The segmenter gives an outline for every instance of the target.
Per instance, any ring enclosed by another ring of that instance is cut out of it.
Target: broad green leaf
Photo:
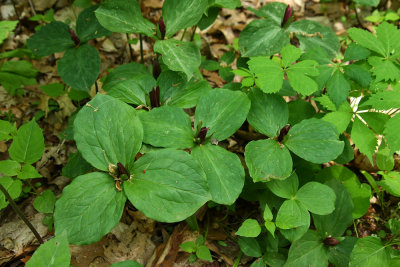
[[[285,46],[281,51],[282,61],[284,67],[286,68],[299,59],[302,53],[301,49],[298,48],[292,45],[287,45],[289,46]]]
[[[351,89],[351,87],[344,76],[338,68],[333,74],[326,84],[327,92],[330,98],[336,105],[336,107],[340,107],[346,100],[348,96]]]
[[[185,73],[188,81],[192,77],[194,72],[197,70],[201,63],[201,57],[199,49],[194,43],[184,42],[173,39],[169,39],[167,40],[160,40],[155,43],[154,48],[154,52],[161,54],[163,63],[167,65],[170,70],[177,71]]]
[[[400,75],[400,71],[399,67],[390,60],[384,58],[373,56],[368,58],[368,62],[372,67],[372,72],[376,77],[376,82],[383,81],[387,82],[390,81],[396,81]]]
[[[350,112],[338,111],[334,111],[336,112],[331,112],[326,114],[322,119],[323,120],[329,122],[334,125],[336,126],[337,132],[341,134],[342,133],[346,130],[351,120],[353,114]]]
[[[16,137],[14,137],[13,142],[9,148],[9,152],[11,159],[19,162],[23,162],[27,164],[31,164],[37,161],[41,158],[44,151],[44,139],[41,128],[38,125],[33,119],[32,121],[26,123],[19,128]]]
[[[339,51],[340,47],[339,39],[337,37],[335,33],[331,28],[324,26],[319,23],[315,21],[307,20],[300,20],[294,22],[290,24],[288,30],[296,35],[300,42],[300,47],[303,51],[307,51],[317,46],[324,48],[331,57],[335,57]]]
[[[6,72],[4,72],[0,71],[0,82],[6,90],[10,95],[14,95],[18,92],[22,93],[19,89],[25,85],[34,85],[37,83],[35,78],[22,76],[17,74]]]
[[[179,247],[184,251],[190,253],[192,253],[196,251],[196,246],[195,242],[191,241],[189,241],[182,243]]]
[[[80,13],[76,22],[76,32],[81,42],[86,42],[92,39],[98,38],[104,36],[111,35],[110,31],[106,29],[100,24],[95,15],[95,10],[100,6],[94,5],[84,10]]]
[[[229,9],[234,9],[241,6],[241,1],[239,0],[215,0],[214,5],[217,6]]]
[[[12,160],[3,160],[1,161],[0,162],[0,174],[2,174],[6,176],[15,176],[19,173],[21,168],[21,164],[19,162]]]
[[[29,164],[24,164],[24,166],[22,166],[21,171],[18,175],[17,178],[24,180],[28,179],[39,178],[43,176],[37,171],[35,167]]]
[[[101,61],[97,49],[87,44],[85,44],[75,48],[71,48],[67,50],[63,57],[58,61],[57,66],[57,70],[60,76],[65,83],[73,88],[85,91],[90,91],[91,87],[95,82],[100,72],[100,65]]]
[[[348,266],[363,267],[388,266],[391,260],[391,257],[389,252],[382,243],[380,239],[376,237],[370,236],[358,239],[351,254],[350,259],[350,265]]]
[[[337,110],[336,106],[328,96],[328,95],[325,94],[319,97],[314,98],[315,100],[316,101],[322,105],[325,108],[330,111],[337,111]]]
[[[282,235],[288,240],[293,243],[296,240],[300,239],[309,229],[310,225],[308,223],[307,225],[303,225],[295,228],[287,229],[281,229],[279,230]]]
[[[58,97],[64,94],[64,85],[61,83],[51,83],[47,84],[40,86],[40,90],[41,88],[43,92],[49,96],[54,97]]]
[[[282,68],[277,62],[269,59],[265,57],[257,57],[251,58],[248,62],[249,68],[251,72],[255,75],[255,83],[263,92],[268,93],[275,93],[279,91],[282,87],[284,75]]]
[[[137,0],[108,0],[101,5],[95,12],[97,18],[99,22],[103,27],[112,32],[127,33],[141,33],[150,37],[154,37],[154,31],[155,25],[142,17],[140,6]]]
[[[369,185],[365,183],[361,184],[356,174],[355,174],[346,167],[337,165],[334,165],[328,168],[324,168],[317,176],[320,181],[323,182],[327,181],[332,178],[336,179],[341,182],[350,194],[353,202],[354,207],[353,212],[353,219],[356,219],[364,215],[367,211],[370,205],[369,200],[371,196],[371,190]]]
[[[294,90],[301,94],[306,96],[310,95],[318,90],[318,86],[316,82],[308,76],[316,76],[320,73],[317,68],[318,64],[316,61],[310,60],[305,60],[290,66],[286,71],[289,81]]]
[[[54,21],[40,28],[40,30],[34,34],[31,38],[27,40],[27,47],[32,50],[34,55],[44,57],[42,56],[47,56],[57,52],[61,52],[75,46],[70,34],[69,30],[70,30],[69,26],[62,22]]]
[[[349,65],[343,66],[344,71],[346,76],[357,83],[363,87],[367,87],[371,84],[372,78],[370,70],[363,66],[354,63]]]
[[[263,56],[269,56],[280,52],[281,48],[289,44],[289,33],[278,25],[271,23],[271,20],[267,19],[257,19],[259,20],[254,20],[247,25],[240,34],[239,39],[239,46],[242,56],[248,57]]]
[[[9,122],[4,120],[0,120],[0,141],[6,140],[6,141],[11,138],[10,134],[15,131],[16,131],[16,127]]]
[[[83,158],[81,153],[78,151],[75,153],[70,153],[68,157],[68,161],[66,165],[63,167],[62,171],[62,175],[68,178],[72,179],[76,177],[87,173],[92,170],[93,170],[93,167]]]
[[[364,6],[368,6],[377,7],[380,1],[381,0],[354,0],[354,2],[360,5]]]
[[[348,236],[347,236],[336,246],[329,246],[328,248],[329,252],[328,256],[330,264],[331,263],[335,266],[349,266],[350,256],[355,244],[356,243],[358,239],[354,237]]]
[[[267,183],[268,188],[272,191],[271,192],[278,196],[282,198],[290,199],[294,197],[296,194],[298,190],[299,182],[298,177],[296,173],[293,173],[292,175],[287,178],[283,180],[273,180]]]
[[[14,179],[6,176],[4,177],[0,177],[0,183],[7,191],[13,200],[20,196],[22,189],[22,183],[20,180]],[[0,191],[0,210],[8,205],[8,202],[7,202],[4,194]]]
[[[350,61],[366,59],[370,54],[371,52],[367,49],[362,46],[355,43],[351,43],[349,46],[348,45],[344,54],[344,61]]]
[[[36,77],[39,71],[35,69],[31,63],[25,60],[20,60],[18,61],[7,61],[3,62],[0,68],[0,71],[5,72],[7,72],[17,74],[21,76],[28,77]]]
[[[113,70],[107,77],[104,82],[102,87],[107,93],[107,94],[125,102],[130,104],[141,105],[146,105],[146,97],[150,91],[154,88],[156,82],[153,77],[149,72],[144,65],[133,62],[132,63],[121,65]]]
[[[261,232],[261,228],[257,220],[253,219],[248,219],[244,221],[235,234],[240,236],[249,237],[257,237]]]
[[[125,205],[126,199],[125,194],[118,192],[114,183],[114,179],[109,175],[104,173],[96,172],[76,177],[71,184],[64,188],[61,198],[57,200],[55,210],[54,216],[55,236],[59,235],[66,231],[70,244],[74,244],[78,245],[89,244],[99,241],[103,236],[111,231],[119,222]]]
[[[264,134],[270,137],[274,137],[278,136],[281,129],[287,124],[289,115],[288,105],[287,104],[283,97],[273,94],[266,94],[256,88],[252,88],[248,96],[251,102],[251,107],[247,117],[248,122],[259,132]]]
[[[134,206],[141,211],[148,217],[161,222],[175,222],[183,220],[192,215],[205,203],[211,199],[205,175],[203,171],[193,157],[184,151],[180,151],[171,149],[164,149],[149,152],[136,161],[131,172],[133,178],[123,184],[125,193]]]
[[[377,38],[383,45],[385,50],[386,56],[387,57],[394,54],[398,53],[400,48],[400,32],[396,26],[392,24],[387,22],[382,22],[384,23],[379,24],[377,28],[376,29],[376,34]]]
[[[208,0],[187,0],[183,1],[177,0],[165,0],[163,5],[162,12],[164,21],[166,25],[166,36],[170,37],[180,30],[196,25],[199,21],[206,10],[208,5]]]
[[[236,132],[235,131],[241,127],[246,118],[250,108],[250,101],[246,95],[239,91],[233,91],[225,89],[214,89],[200,99],[196,107],[195,120],[194,124],[196,129],[200,122],[202,127],[208,127],[209,129],[207,136],[211,136],[220,141],[226,139]]]
[[[399,136],[400,130],[400,114],[398,114],[393,117],[385,124],[384,133],[386,139],[392,153],[400,150],[400,134]]]
[[[349,225],[351,225],[353,219],[352,214],[354,206],[350,194],[342,184],[338,180],[334,179],[330,179],[326,184],[334,190],[336,197],[335,206],[335,210],[331,214],[327,215],[319,215],[313,214],[313,219],[315,226],[319,231],[324,238],[329,236],[336,237],[340,237],[345,232]]]
[[[375,151],[377,144],[377,139],[374,133],[356,116],[354,120],[352,129],[351,134],[352,139],[357,148],[361,151],[360,152],[366,155],[371,163],[374,162],[372,158],[375,152]]]
[[[246,255],[250,257],[261,257],[262,255],[261,249],[259,244],[255,238],[245,237],[239,236],[238,241],[239,246],[242,252]]]
[[[391,172],[385,173],[381,173],[384,179],[381,180],[376,183],[383,188],[386,191],[392,195],[398,197],[400,197],[400,173],[395,171]]]
[[[197,28],[198,26],[200,30],[204,30],[211,26],[214,23],[218,16],[220,9],[219,7],[215,6],[209,6],[205,13],[204,12],[201,18],[197,24]],[[219,65],[218,63],[218,67],[219,69]]]
[[[115,263],[109,266],[112,267],[142,267],[144,266],[135,261],[131,260],[126,260],[126,261]]]
[[[394,159],[393,154],[390,150],[388,146],[383,142],[382,142],[376,154],[376,159],[375,157],[376,163],[377,165],[380,170],[391,171],[394,167]]]
[[[192,149],[192,155],[198,162],[205,173],[207,178],[209,188],[213,201],[220,204],[230,205],[234,203],[242,191],[244,185],[245,175],[242,164],[238,156],[220,147],[209,144],[197,146]]]
[[[310,102],[305,101],[301,99],[298,100],[289,102],[288,104],[289,112],[289,117],[288,122],[290,125],[294,125],[302,121],[302,120],[312,118],[316,113],[315,109]]]
[[[39,212],[44,213],[53,213],[56,200],[56,198],[54,194],[51,190],[45,190],[42,194],[36,197],[33,203],[34,208]]]
[[[365,101],[361,107],[367,106],[371,105],[374,109],[381,110],[386,110],[392,108],[400,108],[400,91],[395,91],[387,90],[389,91],[384,91],[373,94],[366,102]]]
[[[335,126],[328,122],[317,119],[308,119],[302,121],[298,124],[294,125],[289,131],[288,135],[284,139],[284,145],[295,154],[304,159],[313,163],[324,163],[335,159],[342,153],[344,145],[343,141],[339,141]]]
[[[290,200],[285,200],[279,210],[276,219],[276,226],[282,229],[289,229],[294,228],[305,225],[309,227],[310,221],[310,217],[309,213],[304,205],[300,202],[291,198]]]
[[[202,246],[199,246],[196,252],[196,255],[199,259],[209,261],[210,261],[211,263],[212,259],[211,253],[208,247],[204,245],[200,245]]]
[[[161,106],[163,107],[155,108],[148,112],[142,113],[139,116],[143,126],[143,130],[144,134],[143,138],[143,142],[158,147],[185,149],[193,147],[194,134],[192,128],[190,117],[182,109],[168,106]]]
[[[390,118],[388,114],[376,112],[363,112],[358,114],[361,116],[361,117],[373,131],[377,134],[384,134],[385,125]]]
[[[259,17],[263,17],[268,19],[273,23],[278,26],[280,26],[282,22],[282,20],[284,16],[287,5],[283,3],[277,2],[270,2],[265,5],[261,7],[257,10],[253,9],[250,9],[255,15]]]
[[[310,230],[304,235],[301,239],[294,241],[289,250],[288,259],[286,263],[285,262],[285,267],[311,266],[314,267],[324,267],[328,266],[328,254],[323,244],[320,236],[314,231]]]
[[[383,44],[371,33],[365,30],[357,28],[350,28],[348,31],[350,38],[360,45],[379,54],[383,56],[385,56],[385,48]]]
[[[335,208],[335,203],[336,197],[335,193],[329,186],[316,182],[309,182],[300,188],[296,194],[295,199],[302,203],[309,211],[315,214],[321,215],[325,215],[329,214],[333,212]]]
[[[266,264],[263,259],[264,258],[260,258],[256,260],[249,266],[252,267],[265,267],[266,265]]]
[[[342,154],[337,157],[334,161],[339,164],[344,164],[348,163],[354,159],[354,150],[350,143],[348,138],[344,135],[343,134],[340,136],[340,140],[344,142],[344,148]]]
[[[84,158],[96,168],[101,170],[108,171],[109,164],[117,164],[118,162],[125,165],[134,161],[136,155],[140,149],[143,137],[143,130],[142,125],[133,108],[121,101],[106,95],[97,94],[86,106],[81,109],[75,119],[74,124],[74,138],[78,148]]]
[[[245,160],[249,170],[250,175],[255,182],[262,181],[268,181],[274,179],[278,179],[282,180],[291,175],[292,171],[292,161],[290,153],[285,146],[282,145],[271,139],[265,139],[267,140],[250,141],[245,148]]]
[[[17,25],[19,21],[7,21],[5,20],[0,22],[0,45],[2,44],[4,40],[8,38],[9,35],[13,32]]]
[[[65,235],[59,235],[49,240],[40,246],[35,252],[30,260],[26,263],[26,267],[45,267],[43,266],[52,267],[69,267],[70,265],[71,256],[68,241],[69,241]]]

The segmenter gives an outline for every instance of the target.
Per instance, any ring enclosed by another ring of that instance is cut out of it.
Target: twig
[[[356,19],[360,27],[364,29],[369,31],[369,29],[364,26],[363,23],[362,23],[357,10],[357,8],[354,4],[354,8],[353,8],[355,12]]]
[[[142,34],[139,34],[140,44],[140,51],[141,59],[141,63],[144,64],[144,60],[143,47],[143,39]]]
[[[44,242],[40,235],[34,227],[29,221],[23,213],[19,208],[7,191],[1,183],[0,185],[0,189],[5,196],[7,200],[10,204],[13,209],[24,222],[30,229],[35,236],[39,242],[39,243],[43,244]]]
[[[129,40],[129,34],[127,33],[126,32],[127,42],[129,49],[130,53],[131,61],[134,61],[134,57],[132,48],[129,42],[130,38]]]
[[[29,3],[32,10],[32,12],[34,15],[35,17],[36,15],[36,13],[35,8],[32,1],[30,0],[28,0]]]
[[[20,17],[16,7],[15,0],[12,0],[12,2],[14,9],[16,15],[19,20],[19,16]]]

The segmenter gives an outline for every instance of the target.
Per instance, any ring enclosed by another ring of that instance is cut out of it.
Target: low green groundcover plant
[[[330,28],[309,20],[293,21],[293,9],[281,3],[270,3],[253,12],[258,17],[243,29],[237,41],[219,62],[202,59],[197,43],[174,37],[179,31],[193,27],[207,28],[214,22],[221,8],[238,8],[241,1],[208,0],[164,0],[161,19],[155,24],[144,18],[137,0],[108,0],[97,6],[90,6],[79,14],[75,29],[62,22],[53,21],[43,26],[26,42],[34,56],[46,56],[56,52],[66,51],[56,65],[64,84],[87,93],[98,78],[101,63],[98,52],[88,41],[116,32],[144,36],[152,43],[156,60],[149,66],[133,62],[116,67],[102,81],[105,94],[98,93],[71,118],[64,137],[75,141],[79,152],[71,155],[62,173],[72,180],[55,202],[55,195],[46,191],[35,199],[35,208],[48,215],[47,225],[52,226],[54,212],[55,237],[44,244],[36,252],[26,266],[69,266],[70,256],[68,244],[83,245],[97,242],[120,222],[127,200],[148,217],[160,222],[178,222],[193,217],[197,210],[207,203],[234,206],[238,198],[258,203],[257,215],[244,219],[235,236],[242,254],[255,258],[252,266],[397,266],[400,261],[400,253],[391,246],[399,244],[400,230],[398,216],[394,216],[386,223],[391,238],[382,239],[376,236],[357,238],[347,229],[366,213],[373,193],[382,201],[385,193],[400,198],[400,176],[395,167],[394,155],[400,152],[400,29],[386,22],[377,25],[376,34],[354,27],[348,30],[349,44],[342,55],[339,40]],[[40,159],[44,149],[43,136],[35,120],[18,128],[7,121],[0,121],[0,140],[13,139],[9,152],[10,160],[0,161],[1,184],[14,200],[21,195],[22,181],[40,177],[31,164]],[[190,260],[213,260],[205,242],[207,233],[198,240],[181,244],[182,250],[191,253]],[[241,153],[233,153],[226,148],[226,143],[239,129],[257,132],[257,138],[250,138]],[[354,159],[354,148],[364,155],[366,161],[381,171],[374,177],[367,172],[357,173],[345,166]],[[224,88],[211,88],[198,69],[218,70],[226,82]],[[112,266],[140,266],[137,262],[127,261]],[[0,194],[0,208],[7,206],[5,195]],[[240,83],[233,82],[234,74],[242,78]],[[233,70],[231,66],[235,59],[237,68]]]

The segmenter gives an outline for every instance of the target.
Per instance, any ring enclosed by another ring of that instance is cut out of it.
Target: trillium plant
[[[400,253],[392,248],[400,236],[395,219],[389,223],[392,236],[390,242],[374,236],[357,238],[348,229],[367,213],[372,195],[382,198],[387,194],[400,198],[400,177],[393,158],[400,152],[400,29],[386,21],[378,25],[375,33],[356,28],[349,29],[347,42],[344,50],[332,29],[310,20],[295,20],[292,7],[274,1],[256,10],[250,9],[257,17],[244,28],[237,41],[223,57],[222,63],[202,58],[198,42],[185,37],[186,30],[205,29],[214,22],[221,8],[239,8],[240,0],[164,0],[161,17],[155,24],[143,17],[138,0],[110,0],[83,10],[79,15],[74,28],[62,22],[54,21],[40,28],[26,43],[35,56],[45,56],[65,51],[57,66],[58,73],[67,86],[87,92],[98,82],[101,60],[92,40],[106,38],[113,33],[134,34],[142,41],[145,37],[155,53],[151,64],[131,62],[117,67],[101,80],[101,90],[70,119],[68,130],[78,149],[62,172],[71,180],[53,206],[45,211],[54,219],[55,238],[42,245],[28,263],[33,267],[35,262],[50,255],[59,260],[58,266],[69,266],[68,244],[83,245],[99,241],[118,224],[125,210],[133,206],[146,216],[159,222],[173,223],[196,217],[196,212],[205,204],[233,206],[240,199],[259,205],[249,218],[243,218],[234,236],[243,254],[254,258],[254,266],[398,266]],[[35,178],[31,164],[38,161],[43,151],[43,136],[33,120],[16,130],[15,126],[7,124],[7,132],[0,130],[0,137],[13,140],[10,150],[10,160],[0,163],[0,172],[8,176],[0,180],[15,200],[20,194],[21,180]],[[212,259],[203,239],[198,244],[193,242],[182,245],[183,250],[193,254],[192,259]],[[355,149],[371,167],[377,168],[381,172],[373,175],[348,168],[348,163],[353,161]],[[227,83],[221,88],[212,88],[202,75],[200,69],[217,70]],[[21,143],[30,130],[41,146],[24,150]],[[232,150],[229,142],[240,140],[243,149]],[[1,164],[11,166],[13,171],[7,174]],[[8,204],[0,193],[0,208]]]

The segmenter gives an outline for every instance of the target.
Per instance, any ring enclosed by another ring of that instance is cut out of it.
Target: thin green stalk
[[[243,255],[242,251],[240,251],[234,263],[233,267],[238,267],[242,256]]]
[[[359,237],[356,225],[354,220],[353,219],[353,224],[355,232],[357,238],[359,238]]]
[[[144,64],[144,60],[143,47],[143,39],[142,34],[139,34],[140,46],[140,47],[141,63]]]
[[[180,39],[180,41],[183,41],[183,39],[186,33],[187,29],[188,28],[185,28]]]
[[[132,61],[134,61],[134,57],[132,48],[129,42],[130,38],[129,40],[129,34],[127,33],[126,32],[127,42],[129,49],[131,60]]]
[[[192,34],[190,39],[191,43],[194,39],[195,34],[197,27],[197,25],[193,26],[192,30],[193,28]]]
[[[39,242],[39,243],[43,244],[44,242],[40,235],[37,231],[29,221],[23,213],[19,208],[2,184],[0,184],[0,189],[5,196],[7,200],[10,204],[13,209],[24,222],[30,229],[35,236]]]

